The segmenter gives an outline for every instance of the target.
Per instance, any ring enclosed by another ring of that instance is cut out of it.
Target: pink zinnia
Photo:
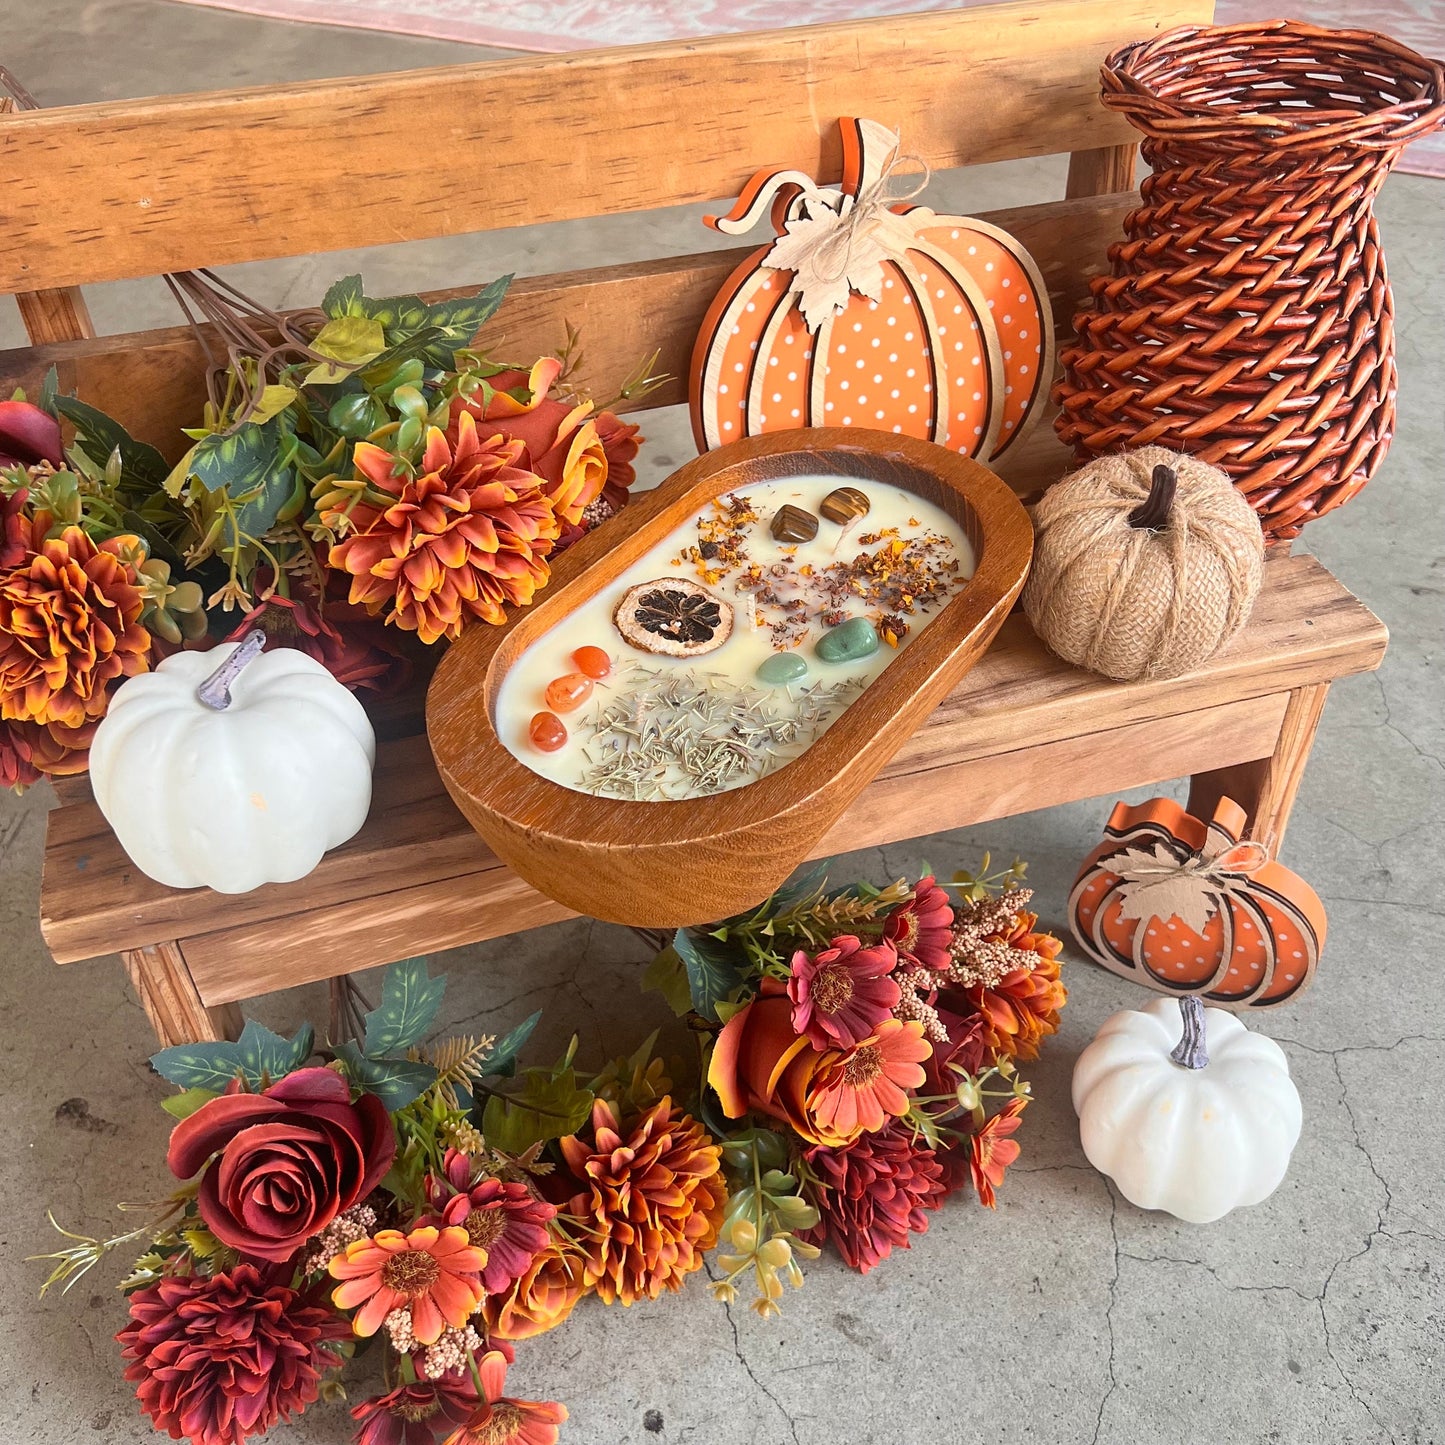
[[[814,1049],[851,1048],[869,1037],[882,1022],[889,1018],[901,995],[898,984],[890,977],[898,959],[892,944],[885,941],[865,949],[856,936],[846,935],[835,938],[831,946],[811,958],[801,949],[793,957],[787,993],[794,1004],[790,1021],[798,1034],[807,1036]]]
[[[945,890],[937,886],[932,875],[920,880],[911,898],[898,905],[888,917],[883,935],[895,948],[900,957],[919,966],[935,971],[947,970],[951,962],[950,945],[954,914]]]
[[[485,1179],[472,1183],[473,1168],[468,1156],[456,1150],[448,1150],[444,1160],[444,1177],[428,1179],[429,1196],[440,1227],[457,1226],[464,1228],[472,1245],[486,1251],[487,1262],[480,1276],[487,1294],[501,1293],[525,1273],[534,1259],[549,1243],[548,1223],[557,1212],[554,1206],[536,1198],[525,1183]]]

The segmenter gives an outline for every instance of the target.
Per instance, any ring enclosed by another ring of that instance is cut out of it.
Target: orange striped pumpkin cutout
[[[998,460],[1026,434],[1041,410],[1053,368],[1053,323],[1043,279],[1030,255],[1007,233],[982,222],[888,199],[887,188],[899,155],[897,134],[874,121],[842,119],[844,174],[840,189],[821,189],[801,171],[759,172],[728,215],[707,222],[727,234],[745,234],[769,211],[777,238],[742,261],[709,307],[693,353],[689,397],[696,439],[703,451],[747,435],[811,426],[859,426],[929,439],[983,460]]]
[[[1116,804],[1105,831],[1105,841],[1086,858],[1069,898],[1069,918],[1074,938],[1089,956],[1110,971],[1163,993],[1194,994],[1229,1009],[1267,1007],[1294,997],[1312,981],[1326,936],[1326,913],[1316,893],[1292,871],[1271,860],[1259,845],[1242,841],[1245,812],[1228,798],[1221,800],[1207,825],[1167,798],[1136,805]]]

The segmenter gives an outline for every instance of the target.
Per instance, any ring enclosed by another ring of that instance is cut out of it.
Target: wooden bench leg
[[[1066,183],[1066,199],[1133,191],[1138,146],[1131,143],[1116,146],[1071,152]]]
[[[1279,737],[1271,757],[1196,775],[1191,779],[1188,810],[1195,817],[1208,820],[1221,796],[1228,796],[1248,812],[1248,835],[1265,845],[1272,857],[1277,857],[1322,712],[1329,684],[1316,684],[1293,690],[1289,695]]]
[[[209,1009],[202,1001],[178,942],[170,942],[122,952],[121,957],[161,1046],[237,1038],[241,1027],[240,1010],[232,1003]]]

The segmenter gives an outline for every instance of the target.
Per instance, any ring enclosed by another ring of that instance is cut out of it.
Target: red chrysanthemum
[[[352,576],[349,599],[429,642],[457,635],[470,616],[498,625],[505,620],[504,604],[526,605],[549,578],[547,557],[559,532],[557,518],[535,475],[519,466],[522,444],[495,436],[481,440],[471,413],[462,410],[453,426],[454,441],[435,427],[428,432],[424,456],[414,477],[396,457],[371,443],[359,442],[354,449],[354,467],[371,486],[349,515],[353,533],[329,550],[330,565]]]
[[[99,724],[93,721],[75,729],[55,722],[45,724],[0,720],[0,787],[20,792],[44,776],[55,777],[72,776],[86,771],[90,745]]]
[[[525,1274],[535,1258],[549,1243],[548,1223],[558,1212],[553,1205],[536,1198],[525,1183],[487,1178],[473,1183],[470,1157],[456,1150],[447,1150],[442,1178],[428,1179],[429,1196],[439,1227],[459,1226],[465,1229],[471,1244],[486,1251],[487,1261],[481,1273],[482,1284],[489,1295],[502,1292]]]
[[[611,513],[619,512],[628,502],[631,488],[636,480],[636,471],[632,464],[639,452],[641,440],[640,429],[638,425],[627,423],[610,411],[603,411],[596,418],[596,428],[607,462],[607,479],[598,501],[606,503]]]
[[[818,1245],[830,1240],[850,1267],[865,1274],[897,1247],[910,1247],[909,1233],[925,1233],[928,1227],[927,1212],[938,1208],[947,1194],[943,1170],[931,1148],[914,1141],[911,1130],[901,1123],[890,1123],[885,1129],[863,1135],[847,1148],[816,1147],[806,1151],[804,1158],[822,1186],[812,1197],[821,1215],[820,1223],[802,1237]]]
[[[801,949],[793,955],[787,992],[793,1003],[792,1024],[797,1033],[807,1036],[814,1049],[851,1048],[868,1038],[891,1014],[900,997],[899,985],[890,977],[898,958],[891,944],[885,942],[865,949],[857,936],[845,935],[833,939],[830,947],[811,957]]]
[[[924,1063],[925,1077],[924,1092],[931,1095],[952,1095],[964,1076],[977,1076],[991,1057],[985,1020],[977,1012],[961,1016],[941,1007],[936,1010],[939,1021],[948,1034],[946,1040],[933,1040],[933,1055]]]
[[[302,1295],[282,1283],[272,1283],[255,1267],[241,1264],[229,1272],[209,1278],[179,1274],[132,1293],[129,1303],[131,1322],[117,1335],[126,1361],[125,1378],[136,1385],[141,1408],[158,1429],[200,1445],[236,1445],[299,1412],[318,1397],[321,1373],[341,1363],[332,1346],[349,1333],[346,1323],[310,1295]]]
[[[30,536],[30,527],[22,512],[30,496],[27,489],[21,488],[7,496],[0,492],[0,572],[18,566],[27,553]]]
[[[937,886],[933,875],[920,880],[912,897],[900,904],[889,914],[884,927],[884,938],[892,944],[900,957],[909,963],[935,971],[946,969],[951,964],[950,945],[954,914],[945,890]]]
[[[371,1398],[352,1408],[351,1416],[360,1424],[352,1445],[432,1445],[468,1421],[479,1403],[471,1377],[448,1374],[435,1381],[420,1380],[412,1384],[403,1384],[382,1395]]]

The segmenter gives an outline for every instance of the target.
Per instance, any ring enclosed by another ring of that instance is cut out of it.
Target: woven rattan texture
[[[1255,507],[1271,540],[1291,539],[1306,522],[1352,498],[1379,467],[1393,434],[1396,377],[1391,296],[1372,208],[1375,195],[1401,149],[1445,120],[1445,75],[1441,66],[1382,36],[1278,21],[1225,27],[1184,27],[1116,51],[1102,67],[1103,100],[1143,131],[1142,153],[1152,172],[1142,185],[1142,204],[1125,219],[1126,239],[1110,247],[1111,275],[1093,281],[1091,307],[1075,316],[1075,343],[1063,352],[1056,431],[1080,459],[1153,443],[1194,455],[1225,470]]]

